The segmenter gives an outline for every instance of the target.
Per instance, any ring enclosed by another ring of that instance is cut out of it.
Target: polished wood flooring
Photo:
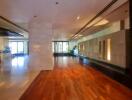
[[[27,90],[21,97],[20,100],[132,100],[132,91],[127,88],[119,83],[111,79],[100,72],[96,70],[89,66],[84,66],[78,63],[78,61],[76,58],[66,57],[57,57],[59,58],[55,58],[55,67],[53,71],[41,71],[40,73],[33,82]]]

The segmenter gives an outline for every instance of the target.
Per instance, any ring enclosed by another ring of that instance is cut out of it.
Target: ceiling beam
[[[129,0],[129,11],[130,23],[130,28],[132,31],[132,0]]]
[[[130,30],[127,36],[126,41],[127,41],[126,44],[126,57],[128,69],[128,71],[132,78],[132,0],[129,0],[129,18],[130,22],[129,20],[130,25],[129,23],[130,27]],[[131,79],[131,81],[132,81],[132,80]]]
[[[101,15],[106,11],[114,4],[119,0],[112,0],[109,4],[102,9],[99,13],[98,12],[96,16],[95,16],[89,21],[80,29],[71,37],[71,40],[78,34],[86,28],[87,26],[88,25]]]
[[[4,28],[0,27],[0,36],[19,36],[23,37],[24,36],[18,33]]]
[[[13,25],[22,30],[26,32],[27,32],[29,31],[20,26],[14,23],[6,18],[2,16],[0,16],[0,20],[1,19],[7,22],[8,23],[12,24]]]

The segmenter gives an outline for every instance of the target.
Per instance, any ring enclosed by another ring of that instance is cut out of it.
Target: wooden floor
[[[84,66],[79,64],[77,59],[68,57],[59,57],[55,59],[55,67],[53,71],[41,71],[40,73],[24,94],[21,96],[20,100],[132,100],[132,91],[120,84],[106,76],[100,72],[94,69],[89,66],[85,67]]]

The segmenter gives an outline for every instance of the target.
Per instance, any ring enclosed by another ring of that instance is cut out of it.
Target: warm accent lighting
[[[79,34],[78,37],[82,37],[84,35]]]
[[[77,16],[77,20],[81,19],[80,18],[80,16]]]
[[[95,26],[105,25],[105,24],[109,23],[109,21],[105,19],[101,21],[94,25]]]
[[[82,37],[84,35],[78,34],[77,34],[73,37],[76,39]]]
[[[107,39],[107,60],[110,61],[111,59],[111,39]]]

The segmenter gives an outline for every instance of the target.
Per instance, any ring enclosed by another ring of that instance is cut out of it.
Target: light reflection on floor
[[[19,67],[23,67],[24,63],[24,57],[14,57],[16,58],[12,59],[12,65],[13,67],[17,67],[18,66]]]
[[[16,57],[11,60],[12,69],[12,73],[18,73],[16,72],[21,73],[25,73],[23,72],[27,71],[28,67],[27,69],[28,59],[28,57],[26,55],[25,57],[19,56],[21,57]]]
[[[55,56],[54,61],[55,59],[54,64],[58,66],[56,67],[62,68],[66,68],[67,66],[70,67],[67,65],[74,63],[78,63],[79,61],[78,57],[63,57],[59,56],[61,57],[56,57]],[[71,60],[69,62],[69,58],[73,60]],[[73,61],[74,61],[74,62],[73,63]]]
[[[29,58],[28,56],[21,56],[12,58],[5,57],[5,60],[4,58],[1,65],[0,63],[0,100],[18,100],[20,97],[28,87],[36,76],[39,74],[40,70],[36,70],[36,68],[40,69],[38,67],[34,68],[30,66],[30,67],[28,66]],[[60,66],[58,67],[63,68],[67,67],[68,64],[72,64],[74,59],[75,60],[78,60],[74,57],[69,59],[73,59],[71,61],[67,60],[70,58],[67,57],[59,57],[56,59],[54,60],[58,60],[60,61],[55,61],[56,65],[58,62]],[[62,63],[63,67],[61,65]]]
[[[19,56],[17,57],[12,57],[14,58],[8,57],[10,58],[5,57],[2,61],[2,63],[0,65],[0,100],[18,100],[19,98],[26,89],[31,83],[36,76],[37,76],[40,71],[32,71],[32,70],[28,68],[28,56]]]

